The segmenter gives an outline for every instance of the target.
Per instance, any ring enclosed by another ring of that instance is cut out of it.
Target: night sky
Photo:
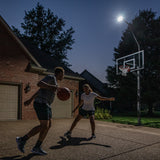
[[[21,30],[21,24],[25,15],[25,11],[28,11],[36,7],[38,1],[46,9],[50,8],[52,12],[60,18],[64,19],[66,23],[66,30],[72,26],[75,31],[73,38],[75,39],[75,43],[72,50],[68,52],[68,62],[72,65],[71,68],[74,71],[80,73],[85,69],[86,69],[103,82],[106,82],[106,72],[107,66],[111,66],[114,65],[113,59],[114,47],[117,47],[120,40],[123,32],[127,26],[125,23],[120,24],[116,21],[116,17],[121,13],[126,19],[129,22],[138,14],[139,10],[148,9],[152,9],[152,11],[157,12],[157,16],[160,16],[160,0],[0,0],[0,14],[4,19],[10,27],[12,25]]]

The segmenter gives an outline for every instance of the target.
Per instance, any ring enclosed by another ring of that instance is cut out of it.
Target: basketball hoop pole
[[[140,71],[138,68],[137,73],[137,111],[138,121],[138,125],[141,125],[141,113],[140,98]],[[136,42],[138,49],[139,52],[140,50],[140,46],[135,36],[135,35],[131,29],[132,36],[133,34],[134,39]]]
[[[137,111],[138,121],[138,125],[141,125],[141,114],[140,99],[140,70],[137,70]],[[125,20],[125,24],[126,22],[129,27],[129,29],[137,45],[138,51],[140,51],[140,46],[135,35],[132,30],[130,24],[126,21]]]
[[[137,111],[138,121],[138,125],[141,125],[141,113],[140,100],[140,72],[141,71],[137,70]]]
[[[140,68],[137,68],[137,111],[138,121],[138,125],[141,125],[141,114],[140,99]],[[123,18],[121,15],[118,19],[118,23],[119,22],[123,21],[128,25],[128,29],[129,29],[137,45],[138,53],[140,50],[140,46],[135,35],[132,30],[131,26],[130,22],[129,24],[126,20],[123,20]]]

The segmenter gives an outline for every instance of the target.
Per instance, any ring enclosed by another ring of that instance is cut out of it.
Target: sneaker
[[[68,131],[64,134],[64,136],[69,137],[71,137],[71,133],[72,132]]]
[[[27,141],[23,141],[21,137],[16,137],[17,146],[19,150],[23,153],[24,153],[24,146],[26,142]]]
[[[96,135],[94,134],[92,134],[91,138],[96,138]]]
[[[45,151],[40,148],[42,147],[32,147],[34,148],[30,151],[33,153],[40,155],[47,155],[47,151],[46,153]]]

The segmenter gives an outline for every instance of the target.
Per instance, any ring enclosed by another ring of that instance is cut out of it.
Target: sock
[[[22,141],[26,141],[30,138],[26,135],[22,137]]]
[[[39,148],[41,146],[42,142],[38,140],[36,143],[35,148]]]

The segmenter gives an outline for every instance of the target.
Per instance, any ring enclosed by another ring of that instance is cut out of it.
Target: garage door
[[[6,85],[0,85],[0,120],[17,120],[18,108],[18,86]]]
[[[62,101],[57,98],[57,96],[55,96],[55,99],[52,105],[52,110],[53,118],[70,118],[72,117],[72,113],[73,99],[72,92],[70,98],[66,101]]]

